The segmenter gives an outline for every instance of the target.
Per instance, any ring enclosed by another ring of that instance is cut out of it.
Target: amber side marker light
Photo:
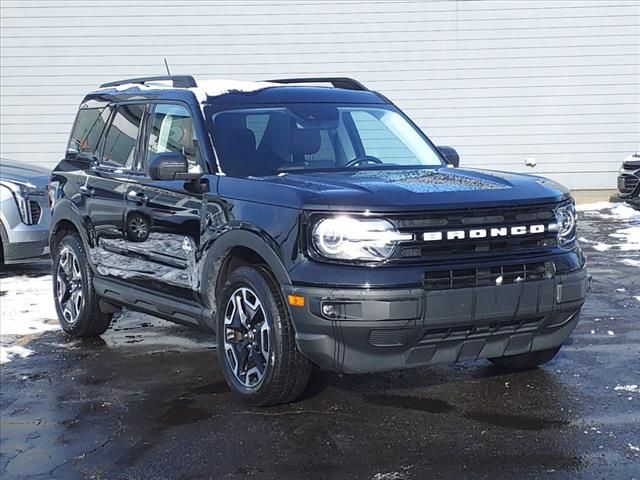
[[[305,303],[305,299],[303,296],[295,295],[288,295],[288,301],[291,306],[302,307],[304,307]]]

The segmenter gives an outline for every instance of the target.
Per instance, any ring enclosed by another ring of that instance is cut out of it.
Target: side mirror
[[[460,160],[457,151],[453,148],[449,146],[438,146],[438,148],[441,153],[449,163],[455,167],[459,167]]]
[[[203,175],[200,172],[194,173],[189,172],[189,167],[187,159],[182,153],[176,152],[160,152],[152,155],[149,161],[148,171],[151,179],[156,180],[184,180],[186,181],[198,179]]]

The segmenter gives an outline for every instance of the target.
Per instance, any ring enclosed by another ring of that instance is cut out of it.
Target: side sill
[[[153,315],[166,320],[193,327],[206,328],[206,319],[211,318],[212,312],[196,303],[185,300],[178,300],[138,287],[130,285],[123,285],[116,281],[98,277],[94,277],[93,281],[96,294],[103,299],[114,304],[124,306],[133,310]]]

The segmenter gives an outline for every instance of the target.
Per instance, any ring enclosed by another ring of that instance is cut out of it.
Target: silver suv
[[[50,215],[47,194],[47,187],[49,179],[49,171],[39,167],[0,158],[0,262],[5,263],[16,263],[35,258],[48,254],[48,237],[50,221]]]

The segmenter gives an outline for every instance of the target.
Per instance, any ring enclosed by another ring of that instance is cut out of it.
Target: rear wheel
[[[93,278],[81,240],[77,235],[71,234],[63,238],[59,245],[54,257],[53,272],[54,272],[53,285],[54,300],[56,309],[61,326],[66,333],[75,337],[91,337],[98,336],[105,332],[111,323],[112,314],[105,314],[100,310],[98,300],[93,287]]]
[[[554,358],[559,351],[561,347],[559,346],[554,348],[521,354],[494,358],[489,359],[493,364],[501,368],[512,370],[526,370],[538,367]]]
[[[297,350],[292,322],[279,288],[269,271],[265,267],[242,266],[233,271],[229,276],[217,301],[217,342],[219,359],[224,376],[232,391],[249,403],[260,406],[275,405],[294,401],[303,391],[307,384],[311,370],[311,363]]]

